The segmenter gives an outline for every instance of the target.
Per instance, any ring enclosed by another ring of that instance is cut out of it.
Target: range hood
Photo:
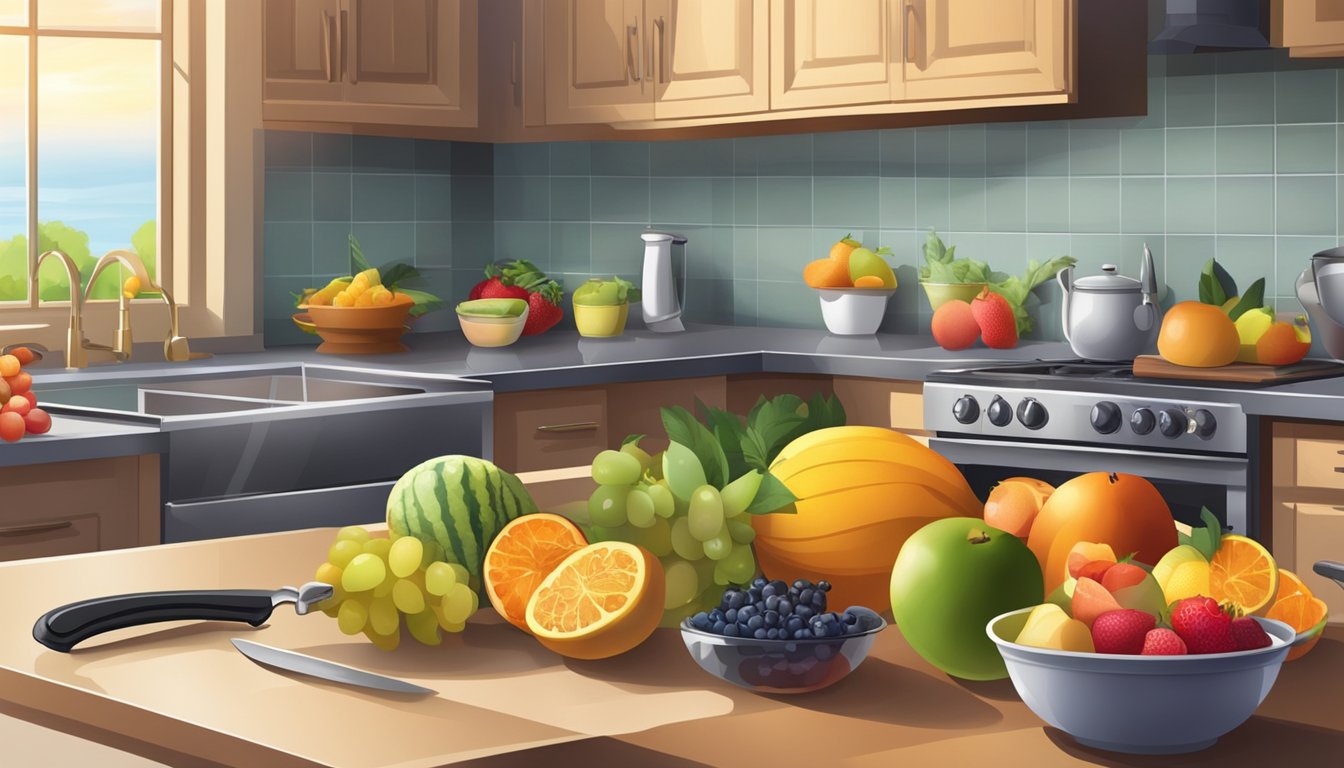
[[[1263,30],[1264,17],[1262,0],[1167,0],[1165,28],[1149,44],[1149,52],[1156,54],[1175,54],[1194,53],[1198,49],[1245,49],[1268,48],[1270,44]]]

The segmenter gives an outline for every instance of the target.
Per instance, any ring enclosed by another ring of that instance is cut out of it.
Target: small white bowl
[[[824,322],[830,333],[840,335],[870,335],[876,333],[884,317],[888,301],[897,289],[859,288],[818,288]]]
[[[511,345],[519,339],[529,314],[530,308],[526,306],[518,317],[493,317],[458,315],[459,322],[464,335],[471,344],[480,347],[501,347]]]

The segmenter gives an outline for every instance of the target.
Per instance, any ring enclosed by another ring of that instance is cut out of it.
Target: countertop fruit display
[[[39,435],[50,431],[52,422],[50,415],[43,409],[37,407],[37,395],[32,392],[32,376],[22,368],[33,362],[37,357],[30,348],[20,346],[12,349],[8,354],[0,355],[0,440],[15,442],[27,435]]]
[[[429,293],[404,287],[408,283],[414,283],[421,278],[419,271],[406,263],[391,263],[375,268],[369,264],[356,237],[352,233],[348,238],[351,274],[334,278],[325,286],[319,289],[309,288],[295,295],[295,306],[300,309],[314,307],[375,307],[405,304],[410,305],[409,316],[414,318],[444,306],[443,301]]]
[[[489,264],[485,269],[485,279],[477,283],[469,292],[468,300],[487,299],[520,299],[526,301],[529,311],[522,333],[523,337],[541,334],[558,324],[563,317],[563,291],[559,283],[550,278],[534,264],[524,258],[499,264]]]
[[[890,248],[868,249],[848,234],[832,246],[827,256],[809,263],[803,270],[804,281],[809,287],[821,289],[851,288],[870,289],[896,289],[897,281],[894,272],[883,257],[890,254]]]
[[[628,317],[630,303],[641,301],[641,292],[631,282],[617,276],[609,280],[596,278],[587,281],[575,289],[572,298],[575,316],[575,324],[580,335],[588,337],[613,337],[623,333]]]
[[[1163,358],[1175,364],[1192,367],[1216,367],[1238,362],[1277,366],[1290,365],[1303,359],[1310,350],[1311,332],[1306,316],[1298,313],[1287,320],[1278,320],[1273,308],[1264,305],[1265,278],[1257,278],[1244,292],[1240,292],[1234,279],[1216,260],[1210,259],[1202,268],[1198,283],[1199,301],[1182,302],[1173,307],[1164,318],[1158,341],[1158,349]]]
[[[531,309],[525,300],[518,298],[485,298],[465,301],[457,305],[456,312],[463,334],[472,345],[483,347],[498,347],[511,345],[520,338],[530,317]]]

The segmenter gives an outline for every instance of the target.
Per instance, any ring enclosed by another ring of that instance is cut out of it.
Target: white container
[[[876,333],[885,314],[888,301],[897,289],[833,288],[818,289],[824,323],[830,333],[840,335],[870,335]]]

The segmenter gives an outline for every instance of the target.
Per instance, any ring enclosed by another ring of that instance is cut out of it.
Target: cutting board
[[[1206,368],[1179,366],[1155,355],[1143,355],[1135,358],[1133,365],[1133,375],[1138,378],[1152,378],[1231,383],[1264,386],[1344,375],[1344,364],[1327,360],[1305,360],[1286,366],[1273,366],[1245,363],[1235,363],[1225,366]]]

